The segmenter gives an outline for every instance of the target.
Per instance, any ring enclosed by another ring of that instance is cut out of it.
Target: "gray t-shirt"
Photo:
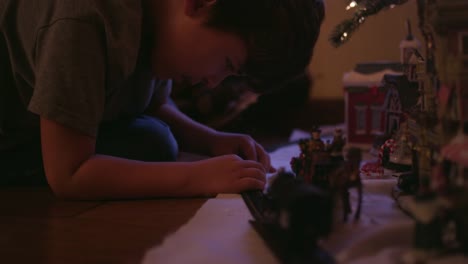
[[[0,153],[39,135],[39,115],[91,136],[96,136],[101,122],[125,118],[130,118],[142,114],[148,106],[154,91],[161,83],[153,80],[150,72],[149,51],[150,42],[143,30],[142,0],[0,0]]]

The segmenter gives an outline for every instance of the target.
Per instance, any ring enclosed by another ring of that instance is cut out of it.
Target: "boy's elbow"
[[[47,175],[47,180],[50,188],[55,196],[60,199],[69,200],[82,200],[84,197],[80,197],[80,193],[79,189],[74,181],[73,182],[74,175],[62,175],[56,174],[58,175]]]
[[[54,167],[49,167],[45,166],[45,172],[47,181],[51,190],[56,197],[61,199],[70,200],[83,200],[91,198],[86,196],[87,192],[89,192],[89,184],[85,184],[86,181],[83,180],[87,178],[86,171],[82,170],[84,163],[80,164],[80,165],[73,168],[67,167],[58,168]]]
[[[78,199],[76,193],[71,185],[71,184],[56,182],[58,181],[49,181],[49,185],[53,193],[57,198],[67,200],[76,200]]]

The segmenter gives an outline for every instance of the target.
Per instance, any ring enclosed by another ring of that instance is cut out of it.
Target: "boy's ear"
[[[201,16],[205,15],[210,8],[218,1],[216,0],[185,0],[185,13],[187,16],[194,17]]]

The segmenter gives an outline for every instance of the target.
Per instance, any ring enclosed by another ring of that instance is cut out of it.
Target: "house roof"
[[[383,78],[383,85],[385,86],[394,85],[398,91],[403,111],[407,111],[417,104],[418,99],[419,95],[418,88],[418,83],[414,82],[410,82],[405,75],[400,75],[386,74]]]
[[[346,90],[350,92],[365,92],[368,88],[377,86],[381,86],[383,77],[386,74],[392,74],[399,75],[403,74],[403,66],[401,63],[397,62],[379,61],[381,62],[377,62],[361,63],[357,64],[353,71],[347,72],[343,75],[343,84]],[[362,88],[360,89],[353,89],[355,88]]]
[[[356,72],[355,71],[346,73],[343,77],[343,83],[345,87],[362,87],[364,91],[365,90],[371,87],[377,86],[381,86],[382,84],[383,77],[387,74],[398,75],[398,74],[402,75],[402,73],[393,71],[391,70],[385,70],[383,71],[370,74],[363,74]]]

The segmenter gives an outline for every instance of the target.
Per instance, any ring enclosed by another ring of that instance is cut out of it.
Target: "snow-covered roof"
[[[381,85],[384,75],[388,74],[397,75],[403,75],[403,73],[402,72],[398,72],[388,69],[386,69],[381,71],[369,74],[365,74],[354,71],[352,71],[348,72],[343,75],[343,85],[346,87],[361,86],[368,87],[377,86]]]

